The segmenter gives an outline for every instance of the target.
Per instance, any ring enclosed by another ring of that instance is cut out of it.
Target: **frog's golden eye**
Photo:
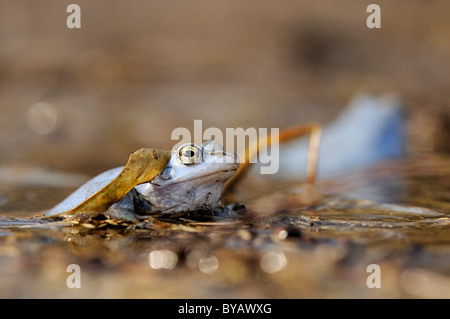
[[[180,147],[178,151],[178,156],[179,162],[184,163],[182,164],[188,165],[194,163],[198,163],[201,159],[201,150],[194,144],[185,144]]]

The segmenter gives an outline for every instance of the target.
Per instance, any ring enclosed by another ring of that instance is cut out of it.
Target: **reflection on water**
[[[26,119],[28,125],[35,133],[40,134],[47,134],[51,133],[56,129],[58,122],[58,115],[54,107],[49,104],[40,102],[32,105],[28,110]]]
[[[260,265],[263,270],[268,273],[274,273],[283,270],[286,266],[286,262],[287,264],[286,256],[281,252],[278,251],[274,252],[270,252],[263,255],[260,261]]]
[[[178,259],[177,254],[170,250],[165,249],[161,250],[157,250],[150,252],[149,257],[149,263],[151,268],[156,269],[172,269],[176,266]]]
[[[270,190],[270,184],[256,196],[255,187],[246,195],[251,178],[242,184],[237,195],[248,208],[199,221],[195,215],[186,215],[179,219],[153,218],[134,225],[115,220],[92,220],[81,224],[71,221],[46,222],[24,217],[51,206],[71,191],[66,188],[37,187],[20,189],[16,186],[2,186],[0,198],[0,253],[2,297],[160,297],[254,298],[327,297],[449,297],[450,271],[450,160],[441,156],[390,162],[336,179],[322,182],[313,187],[296,183]],[[69,264],[79,264],[83,277],[80,290],[67,288],[65,284],[68,274],[66,269]],[[366,266],[377,263],[381,270],[382,289],[369,288],[365,285],[368,274]]]
[[[199,263],[198,267],[201,272],[207,274],[212,274],[216,272],[218,270],[219,266],[219,262],[217,258],[213,255],[209,255],[209,256],[202,257],[199,261]]]

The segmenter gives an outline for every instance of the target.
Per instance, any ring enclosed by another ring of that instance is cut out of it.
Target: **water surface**
[[[0,189],[0,269],[1,297],[168,298],[386,298],[409,297],[432,298],[450,298],[450,158],[430,156],[387,162],[334,179],[307,185],[299,181],[278,183],[251,176],[238,187],[232,199],[240,204],[229,212],[213,216],[203,216],[193,213],[175,219],[156,217],[135,225],[99,218],[81,223],[64,220],[50,222],[28,217],[53,206],[70,193],[75,187],[4,184]],[[368,288],[366,281],[370,273],[366,268],[372,264],[379,264],[381,272],[381,288]],[[80,265],[81,272],[81,288],[68,288],[66,281],[70,273],[66,268],[72,264]]]

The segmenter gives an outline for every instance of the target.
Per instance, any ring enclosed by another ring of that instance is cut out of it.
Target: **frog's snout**
[[[237,155],[233,152],[229,151],[223,149],[222,145],[218,143],[213,140],[207,141],[202,144],[204,161],[211,164],[221,164],[228,166],[228,169],[237,169],[239,166],[239,159]]]
[[[218,164],[222,164],[230,167],[228,168],[230,169],[237,169],[239,166],[239,160],[238,156],[234,153],[229,151],[222,151],[215,153],[212,159],[211,159],[214,163]]]
[[[228,163],[233,164],[235,164],[236,168],[236,170],[239,166],[240,160],[239,162],[239,157],[233,152],[228,151],[224,151],[223,153],[225,158],[228,160]]]

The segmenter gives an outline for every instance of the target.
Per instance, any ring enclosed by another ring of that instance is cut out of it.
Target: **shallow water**
[[[52,206],[71,192],[72,187],[4,185],[0,188],[0,237],[0,297],[160,298],[398,298],[405,297],[450,298],[450,159],[436,156],[387,162],[338,178],[307,185],[299,182],[277,183],[250,177],[238,187],[232,199],[244,205],[217,216],[200,218],[193,213],[178,219],[156,218],[134,225],[112,220],[93,220],[82,223],[64,221],[48,222],[27,217]],[[66,270],[70,264],[80,265],[81,288],[68,288],[67,281],[71,273]],[[370,264],[379,264],[381,288],[369,288],[366,281],[371,274],[367,269]]]

